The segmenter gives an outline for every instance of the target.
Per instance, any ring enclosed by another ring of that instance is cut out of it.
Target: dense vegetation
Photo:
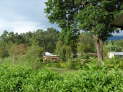
[[[92,91],[90,92],[121,92],[123,91],[122,86],[123,88],[123,81],[122,76],[123,78],[122,71],[119,70],[121,69],[115,68],[110,68],[106,67],[100,68],[95,67],[95,65],[90,63],[90,64],[83,67],[82,70],[71,72],[57,73],[50,70],[44,69],[42,69],[35,71],[30,68],[26,68],[18,66],[18,67],[13,66],[1,65],[0,68],[0,91],[3,92],[50,92],[88,92]]]
[[[65,45],[60,41],[59,40],[59,35],[63,34],[62,33],[52,28],[50,28],[46,30],[48,31],[41,30],[37,30],[34,32],[29,32],[21,34],[10,32],[5,31],[0,37],[0,62],[2,63],[6,63],[6,61],[12,64],[25,63],[22,61],[28,62],[26,61],[30,61],[27,63],[42,62],[42,56],[44,52],[50,52],[59,55],[62,60],[65,61],[66,61],[73,58],[73,55],[72,50],[69,46]],[[94,40],[90,38],[92,37],[91,34],[87,33],[80,33],[80,35],[78,37],[78,41],[76,41],[76,52],[80,54],[76,57],[81,57],[81,56],[86,54],[89,53],[94,53],[96,52],[94,48],[95,48],[95,46],[93,42]]]
[[[123,59],[118,57],[112,59],[108,59],[107,56],[108,52],[113,51],[123,51],[123,40],[115,41],[109,41],[107,37],[110,37],[117,27],[112,24],[116,15],[120,14],[120,4],[119,6],[120,1],[110,0],[47,0],[45,12],[46,12],[50,22],[58,24],[61,29],[60,31],[53,28],[49,28],[46,30],[41,29],[30,32],[19,34],[17,33],[4,31],[4,32],[0,37],[0,92],[122,92],[123,90],[123,78],[122,80],[123,74],[122,70],[123,68]],[[54,54],[59,55],[60,60],[55,62],[52,61],[46,62],[43,60],[43,56],[44,52],[50,52]],[[96,64],[97,60],[99,62]]]
[[[116,26],[112,26],[115,19],[115,17],[120,11],[122,6],[121,1],[122,0],[50,0],[46,1],[46,8],[45,10],[50,21],[50,22],[58,24],[59,26],[62,30],[62,40],[60,41],[64,41],[61,43],[63,44],[71,49],[73,55],[76,55],[76,44],[78,35],[77,30],[83,30],[84,32],[88,32],[92,35],[94,40],[95,40],[97,56],[98,58],[98,62],[97,62],[99,66],[103,65],[103,43],[107,40],[110,35],[111,37],[112,32],[115,32]],[[65,43],[68,42],[69,40],[69,43]]]
[[[0,37],[0,62],[3,63],[4,63],[4,59],[8,61],[12,64],[13,62],[13,64],[22,63],[23,65],[23,61],[30,61],[27,63],[31,63],[41,61],[42,59],[43,52],[47,51],[50,52],[55,52],[56,45],[57,39],[58,41],[59,32],[56,30],[52,28],[48,28],[47,31],[43,30],[37,30],[34,32],[29,32],[20,34],[11,32],[4,31],[4,32]]]

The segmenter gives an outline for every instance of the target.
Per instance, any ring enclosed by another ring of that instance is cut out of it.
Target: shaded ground
[[[69,69],[63,68],[50,67],[45,67],[46,69],[57,72],[61,73],[72,72],[79,72],[80,70]]]

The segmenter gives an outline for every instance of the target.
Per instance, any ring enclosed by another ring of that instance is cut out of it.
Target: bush
[[[21,92],[23,88],[22,87],[24,82],[28,77],[32,71],[30,70],[32,69],[28,69],[21,67],[6,66],[4,65],[5,66],[0,66],[0,92]]]
[[[66,68],[71,69],[80,69],[81,66],[80,61],[74,60],[68,60],[70,61],[66,62]]]
[[[122,73],[123,72],[118,69],[110,69],[106,67],[100,68],[96,68],[95,66],[91,66],[91,67],[87,65],[85,69],[75,72],[69,72],[60,74],[58,73],[52,72],[48,70],[40,70],[34,71],[31,69],[26,68],[17,66],[9,66],[1,65],[0,68],[0,92],[50,92],[48,91],[53,92],[122,92],[123,90],[123,81],[122,77],[123,77]]]
[[[9,56],[8,50],[5,48],[0,48],[0,58],[2,58],[2,59]]]
[[[105,62],[106,65],[111,68],[119,68],[123,69],[123,59],[121,58],[114,58],[112,59],[106,59]]]
[[[17,65],[31,67],[34,69],[37,69],[42,68],[43,56],[42,58],[43,48],[40,47],[36,45],[31,46],[27,48],[25,45],[21,44],[19,45],[13,45],[13,46],[10,50],[11,52],[10,57],[4,58],[1,60],[0,59],[0,63],[4,64]]]
[[[42,65],[43,57],[42,59],[43,48],[39,47],[40,46],[36,46],[32,45],[34,46],[29,47],[25,55],[18,57],[18,60],[16,62],[20,65],[26,64],[29,68],[30,66],[34,69],[38,69],[42,67]]]

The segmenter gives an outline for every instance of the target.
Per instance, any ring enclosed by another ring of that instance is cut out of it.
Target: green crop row
[[[23,67],[15,66],[0,65],[0,92],[123,92],[123,80],[122,71],[121,71],[117,69],[109,69],[105,67],[103,68],[98,69],[96,68],[87,68],[79,71],[62,73],[58,73],[47,70],[42,69],[40,70],[34,70]]]

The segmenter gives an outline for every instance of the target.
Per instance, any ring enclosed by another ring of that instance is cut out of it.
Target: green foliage
[[[66,45],[65,45],[60,41],[59,40],[56,46],[57,48],[56,47],[56,52],[63,60],[67,60],[71,58],[72,58],[73,54],[72,56],[72,50],[70,46]]]
[[[27,40],[25,39],[24,34],[20,34],[20,35],[17,33],[4,31],[2,35],[0,37],[3,42],[4,40],[4,43],[8,44],[12,43],[17,44],[23,44],[27,43],[28,44]]]
[[[43,52],[43,48],[40,47],[36,45],[31,46],[29,49],[28,47],[27,56],[31,57],[30,56],[38,57],[42,56]]]
[[[41,63],[43,58],[42,59],[43,52],[43,48],[40,47],[36,45],[34,45],[29,48],[28,49],[27,53],[25,54],[26,55],[21,58],[20,57],[20,61],[24,61],[28,63],[32,68],[37,69],[35,68],[40,68],[41,67]]]
[[[22,89],[23,83],[25,80],[26,79],[27,79],[29,75],[32,71],[32,70],[21,67],[14,67],[5,65],[1,65],[0,70],[0,83],[1,87],[0,85],[0,91],[3,92],[22,92]]]
[[[91,34],[87,33],[81,33],[79,37],[78,48],[77,46],[78,52],[80,55],[80,56],[84,56],[83,55],[88,53],[92,53],[96,52],[95,47],[95,40],[91,38],[93,38]]]
[[[97,53],[98,61],[99,62],[97,62],[99,66],[103,65],[103,44],[107,39],[110,35],[111,36],[114,31],[114,26],[113,28],[112,23],[114,19],[114,14],[116,7],[117,9],[116,4],[117,3],[113,0],[111,1],[107,0],[109,1],[102,0],[98,1],[100,0],[89,0],[87,1],[85,0],[86,3],[83,3],[83,5],[82,9],[80,9],[79,13],[76,14],[76,19],[78,26],[81,30],[83,30],[87,32],[90,32],[95,40]]]
[[[20,34],[16,33],[10,32],[5,31],[0,37],[0,61],[1,59],[0,63],[6,63],[8,62],[9,64],[22,65],[26,65],[30,67],[30,66],[36,68],[41,67],[42,58],[43,52],[48,51],[53,53],[55,51],[56,45],[57,39],[58,41],[59,32],[53,28],[49,28],[46,30],[42,30],[40,29],[33,32],[29,32]]]
[[[48,67],[52,69],[52,68],[56,68],[56,72],[58,68],[58,71],[60,68],[62,72],[62,69],[64,72],[65,68],[67,70],[78,70],[82,68],[80,67],[84,65],[82,65],[80,60],[72,60],[70,59],[66,62],[62,61],[55,63],[49,63],[45,65],[44,66]]]
[[[27,46],[24,44],[20,44],[18,45],[14,44],[9,48],[11,49],[8,49],[10,57],[13,59],[11,60],[13,64],[15,64],[18,58],[26,54],[27,50]]]
[[[123,51],[123,40],[117,40],[115,41],[111,41],[110,43],[110,41],[106,44],[106,48],[110,51],[114,51],[119,52]]]
[[[43,47],[44,51],[52,52],[53,53],[54,52],[56,47],[56,43],[58,40],[59,32],[56,30],[52,28],[48,28],[47,31],[41,30],[37,30],[37,31],[33,33],[33,35],[31,39],[32,45],[35,44],[36,44],[40,47]]]
[[[79,27],[84,30],[86,31],[90,31],[92,34],[96,35],[101,39],[104,41],[107,39],[114,30],[113,31],[113,27],[110,27],[110,25],[113,19],[113,16],[107,11],[102,8],[101,8],[97,6],[90,5],[86,7],[82,10],[80,12],[77,16],[79,24]]]
[[[77,45],[79,34],[79,30],[78,30],[74,28],[67,28],[66,26],[66,28],[62,30],[60,36],[59,41],[61,41],[63,45],[67,46],[71,48],[71,53],[74,55],[72,56],[76,56],[77,52]]]
[[[10,56],[2,59],[0,63],[5,64],[14,65],[12,64],[17,65],[24,66],[34,68],[32,69],[37,69],[42,68],[42,61],[43,57],[42,59],[43,52],[43,48],[39,47],[40,46],[34,45],[33,46],[26,48],[28,47],[26,47],[22,44],[20,45],[16,45],[12,46],[12,49],[11,47],[9,53],[11,50]]]
[[[18,45],[14,44],[14,46],[13,44],[9,50],[9,54],[10,56],[17,55],[21,55],[19,56],[26,54],[27,48],[28,47],[24,44],[20,44]]]
[[[81,68],[81,61],[77,60],[79,61],[75,60],[68,60],[70,61],[66,62],[66,68],[76,70]]]
[[[58,40],[62,41],[63,45],[70,47],[73,55],[76,56],[77,52],[77,43],[79,32],[77,28],[76,24],[74,20],[74,14],[77,12],[74,12],[74,11],[76,7],[74,4],[74,0],[73,1],[71,0],[47,0],[46,4],[46,8],[45,11],[47,15],[50,22],[58,24],[58,25],[62,30],[61,29],[60,39]],[[65,56],[64,58],[66,58]]]
[[[9,49],[13,47],[14,49],[14,45],[12,44],[18,45],[22,45],[22,44],[27,46],[28,47],[33,45],[36,44],[40,47],[42,47],[45,51],[54,52],[54,51],[56,47],[56,43],[58,39],[59,33],[56,29],[52,28],[48,28],[45,32],[45,30],[42,30],[40,29],[33,32],[29,32],[20,34],[11,32],[4,31],[4,32],[0,37],[0,48],[4,48],[8,50],[9,52]]]
[[[61,27],[62,28],[61,41],[63,41],[63,44],[70,46],[72,50],[72,53],[75,57],[77,53],[77,45],[78,35],[80,34],[77,34],[78,32],[74,30],[74,29],[87,31],[91,33],[94,37],[96,41],[97,53],[97,54],[99,61],[101,61],[102,61],[103,57],[103,42],[107,40],[108,37],[112,35],[112,32],[114,32],[114,27],[112,27],[112,23],[114,19],[114,13],[117,8],[118,10],[118,7],[116,7],[118,3],[117,1],[113,0],[48,0],[46,3],[46,7],[45,11],[47,14],[48,18],[50,21],[50,22],[58,24],[60,28]],[[81,49],[81,45],[79,48]],[[99,63],[101,64],[102,62]]]
[[[9,56],[9,54],[6,48],[0,48],[0,58],[4,58]]]
[[[117,91],[121,92],[123,91],[122,86],[123,88],[123,80],[122,78],[123,76],[121,71],[117,69],[108,69],[107,67],[101,68],[92,67],[87,66],[82,70],[75,72],[69,72],[61,74],[52,72],[48,70],[44,70],[34,71],[31,69],[26,68],[22,67],[9,66],[1,65],[0,68],[0,91],[3,92],[50,92],[69,92],[67,91],[74,92],[84,92],[84,91],[88,92],[92,91],[90,92],[117,92]]]
[[[116,57],[111,59],[106,59],[105,62],[106,65],[111,68],[118,68],[123,69],[123,61],[122,63],[123,59],[122,57]]]
[[[74,8],[73,1],[69,0],[70,1],[66,0],[64,1],[62,0],[49,0],[46,2],[46,6],[47,6],[45,10],[46,14],[47,12],[48,18],[50,21],[50,22],[58,24],[61,28],[64,28],[73,24],[74,23],[73,19],[74,21],[74,14],[73,10]]]

